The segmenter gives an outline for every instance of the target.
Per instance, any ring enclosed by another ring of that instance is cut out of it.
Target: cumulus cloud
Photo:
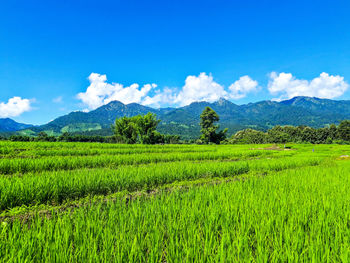
[[[1,102],[0,105],[0,116],[1,118],[14,117],[21,115],[23,113],[31,110],[31,100],[27,99],[23,99],[20,97],[14,97],[9,99],[7,103]]]
[[[292,98],[296,96],[304,96],[324,98],[332,99],[343,95],[350,85],[344,81],[344,78],[338,75],[334,76],[324,72],[320,74],[320,76],[311,80],[311,81],[300,79],[295,78],[291,73],[280,73],[272,72],[270,75],[270,79],[268,85],[268,89],[271,94],[281,96],[277,99],[287,99]]]
[[[248,76],[247,75],[245,76],[240,77],[240,79],[236,81],[232,84],[229,86],[230,94],[230,98],[235,99],[240,99],[246,97],[247,94],[252,92],[256,92],[258,89],[258,82],[252,79]]]
[[[163,91],[157,90],[155,91],[155,95],[151,97],[152,96],[148,96],[143,99],[142,104],[146,106],[149,106],[158,108],[164,105],[174,104],[175,99],[176,101],[176,96],[171,89],[167,88],[164,88]]]
[[[108,83],[106,75],[93,73],[88,77],[90,84],[86,91],[78,94],[77,98],[81,100],[88,108],[85,110],[91,110],[115,100],[121,101],[125,104],[133,103],[139,103],[143,105],[155,107],[160,107],[165,105],[184,106],[196,101],[201,101],[214,102],[221,98],[232,99],[239,99],[245,97],[248,93],[256,91],[258,87],[258,83],[247,76],[242,77],[226,89],[220,84],[213,80],[213,76],[205,73],[201,73],[197,76],[188,76],[185,81],[185,85],[177,92],[168,88],[158,90],[156,84],[146,84],[141,87],[136,83],[129,86],[124,86],[118,83]]]
[[[214,81],[212,76],[205,73],[200,73],[198,77],[196,76],[188,76],[185,81],[185,84],[182,89],[176,97],[175,102],[180,104],[182,106],[187,105],[193,102],[198,101],[203,101],[212,102],[216,101],[222,97],[228,97],[228,93],[225,90],[223,86]]]
[[[77,97],[79,99],[90,109],[94,109],[110,102],[116,100],[120,101],[126,104],[133,103],[142,103],[143,99],[146,98],[148,93],[158,85],[154,84],[147,84],[140,88],[139,84],[133,84],[129,86],[125,87],[121,84],[117,83],[113,83],[111,84],[107,83],[107,79],[106,75],[96,74],[98,73],[92,73],[89,77],[90,84],[86,91],[78,94]]]

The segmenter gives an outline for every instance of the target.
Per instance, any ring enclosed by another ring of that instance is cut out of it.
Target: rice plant
[[[0,262],[216,262],[297,262],[302,261],[325,262],[348,262],[350,254],[350,195],[348,190],[350,183],[350,161],[340,155],[349,155],[350,146],[330,145],[291,145],[291,150],[269,145],[228,145],[216,146],[178,145],[160,145],[156,146],[77,143],[24,143],[0,142]]]

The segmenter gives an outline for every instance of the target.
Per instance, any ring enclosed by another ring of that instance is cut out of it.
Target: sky
[[[2,1],[0,11],[0,118],[8,117],[20,122],[35,124],[44,124],[60,116],[76,110],[90,111],[113,100],[129,103],[134,102],[153,107],[180,107],[195,101],[215,101],[222,97],[238,104],[267,100],[281,100],[299,96],[312,96],[339,100],[350,99],[350,1],[307,1],[254,1],[250,0],[234,1],[217,0],[213,1],[133,1],[92,1],[84,0],[20,1]]]

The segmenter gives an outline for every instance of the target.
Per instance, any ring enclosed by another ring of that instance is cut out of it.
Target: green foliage
[[[338,138],[342,140],[349,141],[350,141],[350,120],[345,120],[341,122],[338,127]]]
[[[198,138],[200,134],[199,116],[206,106],[212,108],[220,117],[220,126],[228,128],[227,134],[232,135],[241,130],[251,128],[258,130],[266,131],[270,128],[277,125],[288,125],[297,126],[302,124],[314,128],[321,128],[333,123],[339,124],[339,120],[347,119],[350,115],[350,101],[337,101],[322,99],[303,97],[298,97],[290,100],[278,102],[266,101],[246,104],[240,106],[223,99],[213,103],[201,102],[195,102],[187,106],[175,109],[154,109],[134,103],[126,105],[117,101],[113,101],[95,110],[88,112],[73,112],[67,115],[62,116],[47,124],[40,126],[31,127],[30,129],[24,130],[27,126],[14,126],[8,122],[2,123],[0,118],[0,131],[11,131],[22,129],[19,135],[29,135],[34,136],[41,131],[45,131],[50,135],[58,136],[64,132],[76,133],[74,135],[87,135],[112,136],[115,132],[109,127],[114,123],[116,118],[144,115],[150,112],[155,113],[162,121],[156,130],[163,134],[180,135],[182,139],[190,140]]]
[[[116,118],[114,129],[117,140],[125,143],[132,144],[137,142],[138,138],[138,122],[140,117],[141,119],[141,116],[136,116],[132,117],[124,117],[117,119]]]
[[[34,139],[33,137],[18,135],[11,135],[8,139],[11,141],[33,141]],[[6,139],[8,138],[3,138]]]
[[[217,132],[219,125],[214,124],[214,123],[219,121],[220,119],[217,113],[209,107],[206,107],[202,113],[201,113],[200,117],[201,135],[200,140],[206,144],[211,143],[220,144],[221,141],[225,140],[226,136],[227,129]]]
[[[258,131],[251,129],[247,129],[238,132],[228,140],[228,143],[238,144],[242,144],[249,143],[247,144],[266,143],[285,143],[289,142],[300,143],[325,144],[338,143],[344,144],[346,141],[350,142],[350,121],[344,121],[341,122],[341,123],[338,127],[333,124],[328,127],[321,128],[317,129],[306,126],[300,126],[296,127],[292,126],[276,126],[266,132]]]
[[[114,127],[115,134],[116,138],[122,142],[129,144],[139,143],[144,144],[152,144],[161,143],[163,138],[161,134],[156,131],[157,126],[161,120],[157,120],[156,115],[152,113],[148,113],[143,116],[139,115],[132,117],[124,117],[116,119]]]
[[[160,121],[160,120],[157,119],[156,114],[150,113],[151,112],[148,113],[142,117],[143,116],[138,116],[137,124],[138,130],[137,128],[140,143],[143,144],[152,144],[161,143],[162,141],[162,135],[158,132],[156,130],[157,127]]]
[[[350,258],[349,205],[350,164],[347,157],[339,157],[350,151],[349,145],[288,145],[293,148],[288,151],[263,150],[271,145],[143,145],[58,142],[18,142],[0,141],[0,261],[7,262],[209,262],[344,262]],[[253,130],[243,132],[240,138],[260,137],[265,135]],[[275,129],[290,135],[298,130],[279,128]]]
[[[56,140],[57,139],[53,136],[48,136],[48,134],[44,132],[40,132],[34,139],[34,141],[48,141],[55,142]]]
[[[224,140],[225,136],[225,130],[220,132],[219,135],[213,138],[220,138],[220,143],[231,144],[246,144],[269,143],[284,143],[288,142],[301,143],[324,144],[330,144],[334,143],[341,144],[346,144],[350,143],[349,132],[349,120],[345,120],[337,127],[334,123],[327,127],[317,129],[306,126],[276,126],[270,129],[266,132],[255,130],[251,128],[239,131],[228,140]],[[121,143],[128,142],[124,137],[124,139],[120,136],[110,136],[84,135],[73,133],[64,133],[57,137],[49,136],[45,133],[41,133],[39,137],[20,135],[2,136],[0,140],[23,141],[44,141],[81,142]],[[143,143],[176,143],[195,143],[199,144],[208,143],[207,141],[201,139],[197,140],[190,139],[186,140],[180,140],[180,135],[164,135],[154,130],[150,129],[151,132],[143,132],[142,139]],[[131,138],[133,138],[130,143],[134,143],[141,142],[138,131],[135,127],[134,131],[137,131]],[[125,124],[131,119],[126,117],[119,120],[123,123],[122,127],[129,127]],[[143,127],[147,127],[147,122],[152,122],[152,119],[148,119]]]
[[[79,132],[90,131],[101,130],[102,128],[100,124],[98,123],[73,123],[75,124],[70,124],[66,126],[64,126],[61,130],[62,133],[68,132],[69,133]]]
[[[267,141],[267,134],[261,131],[257,131],[252,129],[246,129],[236,133],[234,137],[230,140],[231,143],[240,144],[259,144],[266,143]]]

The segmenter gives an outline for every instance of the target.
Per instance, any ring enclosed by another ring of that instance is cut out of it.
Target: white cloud
[[[173,104],[176,99],[176,94],[175,96],[172,90],[168,88],[164,88],[163,91],[157,90],[155,91],[155,95],[152,97],[148,96],[144,98],[144,99],[142,102],[143,105],[158,108],[165,104],[166,105]]]
[[[281,96],[277,99],[287,99],[292,98],[296,96],[304,96],[324,98],[332,99],[343,95],[350,85],[344,81],[344,78],[338,75],[334,76],[324,72],[320,74],[320,76],[309,81],[295,78],[291,73],[282,73],[278,74],[275,72],[271,72],[268,87],[269,92],[273,95],[277,95]]]
[[[227,97],[228,95],[223,86],[214,81],[212,76],[205,73],[200,73],[198,77],[196,76],[188,76],[185,81],[185,84],[182,89],[176,97],[175,102],[180,104],[182,106],[187,105],[193,102],[198,101],[203,101],[212,102],[216,101],[222,97]]]
[[[156,84],[146,84],[141,87],[137,83],[125,87],[121,84],[117,83],[108,83],[106,75],[91,73],[89,77],[90,84],[85,92],[80,93],[76,96],[89,108],[85,110],[94,109],[115,100],[120,101],[125,104],[133,103],[137,103],[148,106],[156,107],[160,107],[165,105],[184,106],[196,101],[202,101],[213,102],[218,100],[222,97],[228,99],[239,99],[245,97],[247,93],[256,91],[258,86],[257,82],[253,80],[248,76],[244,76],[232,84],[228,89],[216,82],[211,74],[201,73],[197,76],[188,76],[185,81],[185,85],[177,92],[166,87],[162,91],[158,89]]]
[[[0,105],[0,116],[1,118],[14,117],[21,115],[23,113],[31,110],[31,100],[27,99],[23,99],[20,97],[14,97],[9,99],[7,103],[1,102]]]
[[[235,99],[240,99],[246,97],[247,94],[251,92],[256,92],[258,89],[258,82],[252,79],[248,76],[247,75],[245,76],[240,77],[240,79],[236,81],[232,84],[229,86],[230,94],[230,98]]]
[[[115,100],[118,100],[126,104],[132,103],[134,102],[138,103],[142,103],[143,100],[152,89],[157,87],[157,85],[155,84],[148,84],[144,85],[140,90],[139,88],[139,84],[133,84],[128,87],[123,87],[123,86],[119,84],[114,84],[119,86],[109,97],[104,100],[104,103],[108,103]]]
[[[107,83],[107,76],[95,73],[91,73],[89,77],[90,84],[86,91],[78,94],[77,97],[79,99],[90,109],[94,109],[115,100],[121,101],[123,103],[127,104],[135,102],[136,103],[142,103],[143,100],[151,90],[158,86],[155,84],[145,84],[140,90],[140,86],[137,84],[133,84],[129,86],[125,87],[122,84],[114,83],[111,84]]]

